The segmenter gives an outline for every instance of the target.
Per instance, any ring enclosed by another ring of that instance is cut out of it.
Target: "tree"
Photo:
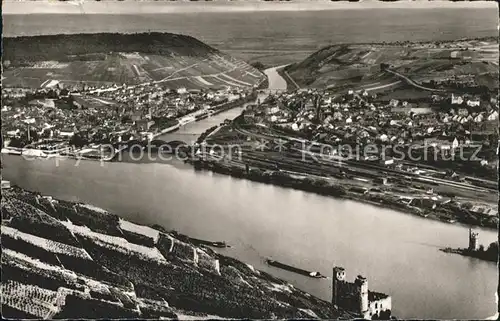
[[[44,129],[41,134],[41,138],[50,138],[50,136],[51,130],[49,129]]]
[[[264,64],[258,61],[256,61],[250,64],[250,65],[255,68],[259,70],[264,70],[265,68]]]
[[[328,185],[328,182],[326,180],[322,179],[316,179],[315,181],[314,179],[313,185],[316,187],[324,187]]]
[[[81,133],[76,133],[76,134],[72,136],[69,142],[70,145],[81,148],[82,147],[88,144],[88,142],[86,138],[85,139]]]
[[[302,184],[307,187],[309,187],[313,185],[314,184],[314,180],[312,178],[308,177],[307,177],[302,180]]]
[[[494,242],[490,244],[487,250],[487,253],[491,255],[498,256],[498,242]]]
[[[24,139],[18,138],[12,138],[8,146],[10,147],[14,147],[21,148],[25,146],[26,145],[26,141]]]

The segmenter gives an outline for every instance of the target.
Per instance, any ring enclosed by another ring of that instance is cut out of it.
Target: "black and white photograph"
[[[6,0],[2,1],[1,190],[1,315],[7,319],[92,319],[251,320],[294,319],[349,320],[497,320],[499,316],[498,152],[499,146],[499,10],[497,1],[382,0]]]

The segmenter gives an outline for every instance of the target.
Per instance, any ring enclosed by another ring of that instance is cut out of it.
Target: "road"
[[[419,84],[414,81],[406,76],[403,75],[393,70],[387,69],[385,70],[390,73],[391,73],[396,76],[401,78],[407,82],[409,84],[415,87],[423,90],[439,92],[443,92],[446,90],[426,87]]]
[[[368,92],[385,88],[393,86],[398,84],[401,83],[401,80],[398,80],[398,81],[387,84],[377,86],[368,88],[364,88],[364,90]]]

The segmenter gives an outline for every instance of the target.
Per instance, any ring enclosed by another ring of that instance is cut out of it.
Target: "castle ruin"
[[[391,310],[392,306],[391,297],[383,293],[369,291],[367,279],[360,275],[357,276],[354,282],[347,282],[344,268],[340,267],[333,267],[332,290],[332,304],[337,307],[355,313],[361,317],[368,320],[385,319],[389,319],[391,316]]]

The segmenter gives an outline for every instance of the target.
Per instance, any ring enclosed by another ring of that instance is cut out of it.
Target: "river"
[[[209,117],[201,121],[188,123],[175,132],[162,135],[157,138],[168,142],[173,141],[182,141],[190,144],[196,141],[199,135],[212,126],[218,125],[226,119],[233,119],[239,115],[244,109],[244,107],[238,107]],[[278,74],[277,69],[287,66],[283,65],[281,66],[272,67],[263,71],[268,78],[268,90],[274,91],[276,90],[283,91],[287,89],[286,81]],[[258,98],[261,102],[267,97],[268,93],[258,93]]]
[[[273,67],[266,69],[264,72],[268,78],[268,83],[269,81],[268,88],[270,90],[286,90],[287,88],[287,84],[284,78],[280,76],[278,72],[277,71],[278,69],[283,68],[288,65],[285,64],[285,65]]]
[[[442,223],[350,201],[336,199],[206,172],[197,172],[182,163],[163,164],[101,163],[94,161],[81,161],[76,167],[76,160],[61,160],[56,167],[54,159],[23,160],[20,156],[4,155],[3,162],[5,178],[22,187],[64,199],[92,203],[139,223],[152,224],[156,223],[192,236],[212,240],[223,240],[234,246],[223,252],[284,278],[301,288],[325,299],[330,300],[329,281],[310,279],[266,266],[263,259],[269,257],[331,276],[331,266],[340,265],[346,268],[349,280],[361,273],[367,277],[371,288],[391,294],[393,298],[393,312],[401,318],[476,319],[494,315],[497,272],[496,264],[440,252],[439,247],[467,247],[467,227]],[[480,230],[481,244],[488,244],[498,238],[495,231]]]
[[[468,240],[467,227],[439,222],[368,205],[235,178],[204,171],[200,172],[179,161],[153,162],[142,164],[124,162],[116,163],[105,163],[67,159],[47,159],[25,160],[19,156],[3,155],[3,176],[21,187],[63,199],[91,203],[139,223],[148,224],[159,224],[197,238],[227,242],[233,246],[220,251],[290,281],[294,285],[326,300],[331,300],[330,280],[312,279],[267,266],[264,261],[267,257],[331,276],[331,268],[336,265],[345,267],[349,281],[360,273],[368,277],[370,289],[391,294],[393,301],[393,314],[401,318],[440,319],[483,319],[496,313],[495,293],[498,282],[498,272],[495,264],[438,251],[443,247],[466,247]],[[234,109],[186,126],[162,139],[171,140],[197,134],[227,118],[234,118],[242,110]],[[497,239],[496,231],[478,229],[481,243],[486,246]],[[270,89],[277,83],[270,78]]]
[[[209,128],[222,123],[226,119],[233,119],[240,115],[244,108],[245,107],[237,107],[223,112],[218,114],[212,115],[200,121],[196,122],[192,122],[182,126],[176,131],[172,133],[168,133],[155,138],[169,142],[174,141],[182,141],[188,144],[194,143],[199,136],[205,131]]]

